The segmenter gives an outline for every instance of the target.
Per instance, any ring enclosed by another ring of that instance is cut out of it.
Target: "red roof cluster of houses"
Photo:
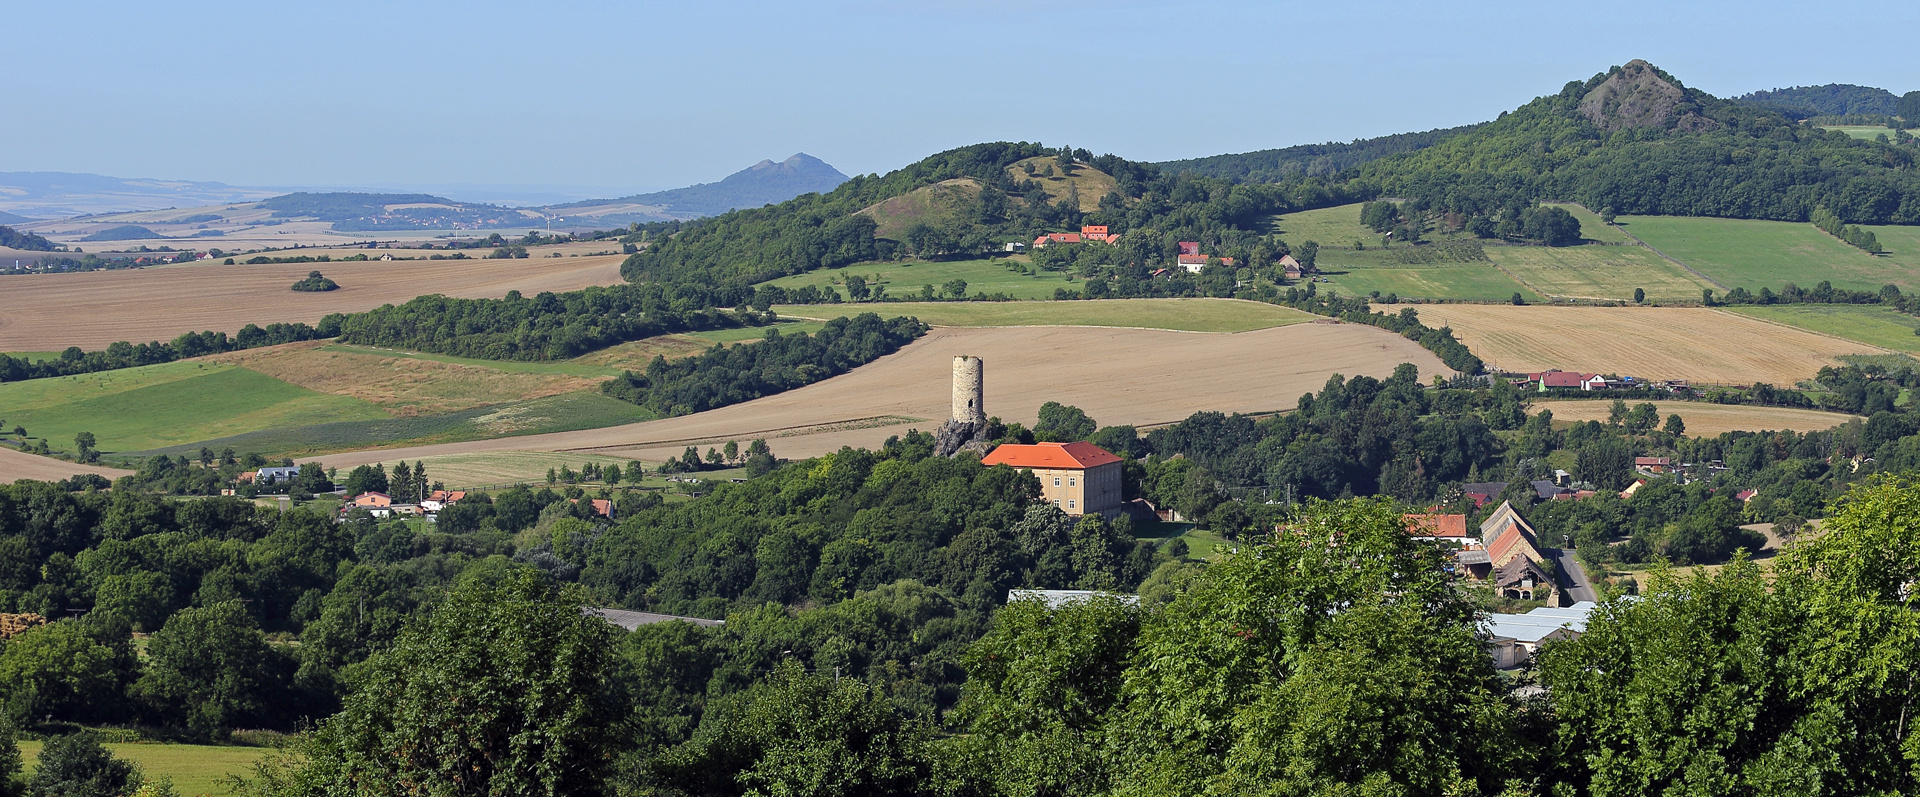
[[[1074,244],[1092,241],[1112,243],[1118,241],[1119,235],[1109,233],[1108,225],[1082,225],[1080,232],[1047,233],[1036,237],[1031,245],[1036,248],[1041,248],[1054,243],[1067,243]]]

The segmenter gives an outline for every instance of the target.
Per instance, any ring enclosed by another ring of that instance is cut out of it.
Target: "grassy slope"
[[[1873,125],[1836,125],[1832,126],[1821,126],[1822,130],[1837,130],[1845,133],[1851,138],[1870,141],[1881,135],[1885,135],[1891,140],[1893,136],[1893,131],[1883,126]],[[1909,134],[1920,134],[1920,129],[1908,129]]]
[[[265,748],[253,747],[144,743],[109,743],[104,745],[115,757],[137,763],[148,777],[170,777],[177,793],[185,797],[229,793],[227,788],[218,781],[230,775],[250,776],[252,764],[270,751]],[[21,741],[19,745],[30,773],[37,765],[37,757],[44,743],[36,741]]]
[[[1117,181],[1108,174],[1085,164],[1075,164],[1070,175],[1062,174],[1057,160],[1050,156],[1041,156],[1017,161],[1007,167],[1007,173],[1016,180],[1032,180],[1040,184],[1041,188],[1047,195],[1048,202],[1055,204],[1076,190],[1080,208],[1084,213],[1097,210],[1101,198],[1117,189]],[[1037,171],[1051,165],[1055,173],[1052,177],[1037,175],[1028,178],[1023,165],[1031,162]]]
[[[1309,321],[1316,316],[1289,308],[1246,301],[1218,299],[1131,299],[1059,302],[976,302],[848,304],[775,307],[783,315],[808,315],[824,318],[872,310],[886,316],[909,315],[931,324],[947,326],[1116,326],[1204,332],[1238,332]]]
[[[1078,292],[1078,284],[1067,282],[1062,272],[1042,272],[1038,275],[1028,275],[1010,270],[1009,264],[1026,265],[1025,257],[1000,259],[952,261],[912,261],[862,264],[845,268],[821,270],[777,279],[767,283],[787,288],[797,288],[807,285],[830,286],[845,297],[845,276],[858,275],[873,283],[877,278],[891,296],[904,296],[917,293],[923,285],[931,284],[937,289],[956,278],[966,280],[969,294],[1006,293],[1018,299],[1050,299],[1057,288],[1065,287]]]
[[[1882,257],[1889,260],[1907,274],[1920,274],[1920,227],[1912,226],[1871,226],[1867,228],[1872,230],[1885,251]],[[1905,289],[1909,284],[1895,281]]]
[[[1838,240],[1807,223],[1684,217],[1633,217],[1622,217],[1626,230],[1663,252],[1728,285],[1748,288],[1751,292],[1767,286],[1776,290],[1789,281],[1807,288],[1827,279],[1837,287],[1871,291],[1891,282],[1909,290],[1920,287],[1920,272],[1894,258],[1872,256]]]
[[[1322,246],[1321,257],[1327,257],[1331,250],[1344,249],[1350,251],[1354,241],[1364,241],[1371,247],[1377,244],[1380,235],[1359,223],[1361,204],[1351,204],[1275,216],[1270,218],[1270,231],[1279,235],[1292,248],[1297,249],[1308,240],[1315,240]]]
[[[1588,240],[1610,243],[1626,243],[1630,240],[1623,231],[1602,221],[1599,215],[1578,204],[1566,203],[1542,203],[1549,206],[1561,207],[1570,212],[1581,224],[1582,237]]]
[[[446,414],[305,425],[255,426],[256,431],[137,453],[142,455],[188,453],[205,444],[217,449],[232,445],[238,452],[255,452],[275,456],[305,456],[338,451],[466,441],[598,428],[648,420],[658,417],[639,407],[590,390]]]
[[[1730,311],[1753,317],[1785,324],[1898,351],[1920,353],[1920,336],[1915,336],[1915,329],[1920,326],[1920,320],[1881,306],[1825,305],[1778,305],[1761,307],[1729,307]]]
[[[95,434],[103,451],[128,451],[183,443],[263,428],[386,418],[387,414],[367,402],[310,391],[245,369],[200,362],[183,362],[133,369],[0,385],[0,406],[7,407],[7,424],[25,426],[33,436],[47,438],[54,447],[70,450],[72,438],[84,430]]]
[[[1383,295],[1391,293],[1406,297],[1479,301],[1506,301],[1517,291],[1529,302],[1542,302],[1543,297],[1512,279],[1489,263],[1415,267],[1356,267],[1341,269],[1328,266],[1323,258],[1319,267],[1328,275],[1332,289],[1343,295],[1361,295],[1376,291]]]
[[[1712,287],[1643,247],[1586,245],[1567,247],[1488,247],[1486,251],[1495,262],[1531,286],[1550,295],[1563,297],[1631,301],[1634,288],[1644,288],[1650,301],[1699,301],[1702,289]]]

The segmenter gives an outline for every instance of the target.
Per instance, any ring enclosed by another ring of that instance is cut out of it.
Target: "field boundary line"
[[[1558,295],[1541,290],[1507,269],[1496,261],[1488,260],[1492,265],[1503,274],[1547,301],[1552,302]]]
[[[588,452],[604,450],[619,450],[747,439],[759,436],[770,438],[792,437],[854,429],[876,428],[914,423],[924,423],[930,420],[898,415],[881,415],[753,431],[729,435],[712,435],[662,440],[646,440],[600,445],[583,446],[555,449],[553,453],[570,452]],[[851,426],[864,423],[869,425]]]
[[[1612,225],[1640,246],[1644,247],[1664,259],[1680,267],[1689,273],[1717,287],[1723,291],[1730,291],[1731,287],[1695,269],[1682,261],[1667,254],[1646,242],[1633,233],[1618,225]]]

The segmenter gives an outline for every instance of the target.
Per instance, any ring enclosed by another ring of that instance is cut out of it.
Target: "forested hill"
[[[55,247],[48,239],[32,233],[22,232],[6,226],[0,226],[0,247],[30,251],[53,251]]]
[[[1480,128],[1483,123],[1464,126],[1362,139],[1348,143],[1330,142],[1165,162],[1154,164],[1163,171],[1258,182],[1273,182],[1296,177],[1330,177],[1373,160],[1426,148],[1448,137]]]
[[[819,268],[901,256],[976,256],[1037,234],[1102,223],[1121,236],[1110,264],[1134,268],[1170,260],[1177,240],[1199,241],[1208,252],[1253,254],[1269,215],[1388,196],[1408,198],[1413,212],[1449,212],[1462,217],[1513,218],[1542,200],[1572,201],[1619,213],[1807,221],[1823,207],[1848,224],[1920,224],[1920,142],[1901,131],[1888,143],[1858,140],[1810,126],[1770,107],[1711,97],[1641,60],[1563,87],[1482,125],[1358,141],[1154,164],[1031,143],[986,143],[950,150],[882,176],[855,177],[830,192],[699,220],[627,260],[622,271],[629,280],[744,285]],[[1113,189],[1096,198],[1057,195],[1083,169],[1111,176]],[[898,196],[894,203],[884,226],[862,211]]]
[[[1890,144],[1862,141],[1797,123],[1776,110],[1711,97],[1642,61],[1634,61],[1530,103],[1481,128],[1418,151],[1373,161],[1360,167],[1358,180],[1374,192],[1416,199],[1430,209],[1474,215],[1548,199],[1572,201],[1621,213],[1805,221],[1822,205],[1851,223],[1920,224],[1920,174],[1913,168],[1920,149],[1910,135]]]
[[[1822,86],[1809,86],[1757,91],[1733,99],[1738,102],[1769,107],[1799,118],[1826,115],[1838,116],[1867,114],[1888,115],[1896,114],[1899,97],[1886,89],[1848,84],[1829,84]]]

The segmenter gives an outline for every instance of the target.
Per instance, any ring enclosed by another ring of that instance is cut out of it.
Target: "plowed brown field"
[[[57,351],[72,345],[94,350],[116,341],[142,342],[171,339],[184,332],[210,330],[233,333],[248,323],[313,322],[330,313],[362,311],[434,293],[460,298],[498,298],[515,289],[527,295],[618,283],[621,255],[593,257],[328,263],[224,266],[209,263],[150,269],[8,276],[0,279],[0,351]],[[326,293],[294,293],[289,286],[316,268],[343,287]]]
[[[1758,382],[1789,386],[1813,376],[1821,366],[1837,364],[1837,355],[1886,353],[1884,349],[1708,308],[1622,308],[1477,305],[1422,306],[1420,320],[1431,325],[1451,325],[1459,339],[1491,366],[1511,371],[1561,370],[1626,375],[1649,379],[1685,379],[1697,382],[1747,384]]]
[[[1235,334],[1190,333],[1110,328],[939,328],[899,352],[833,379],[763,399],[697,414],[604,429],[411,448],[347,453],[314,458],[336,467],[486,451],[554,451],[587,452],[657,461],[678,454],[688,445],[702,447],[766,437],[778,457],[799,458],[830,452],[843,446],[872,447],[913,427],[929,432],[950,414],[951,358],[962,354],[984,358],[987,413],[1031,425],[1042,402],[1052,400],[1078,406],[1102,424],[1150,425],[1178,421],[1197,411],[1255,412],[1291,409],[1303,393],[1317,391],[1331,374],[1386,376],[1400,363],[1415,363],[1425,377],[1448,372],[1435,356],[1398,335],[1360,325],[1296,324]]]

